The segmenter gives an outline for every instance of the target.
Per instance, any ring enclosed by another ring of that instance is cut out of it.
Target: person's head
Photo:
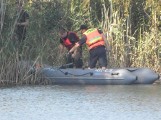
[[[59,32],[59,36],[62,38],[68,37],[67,36],[67,32],[64,28],[60,28]]]
[[[79,30],[80,30],[82,34],[88,29],[87,25],[81,25]]]

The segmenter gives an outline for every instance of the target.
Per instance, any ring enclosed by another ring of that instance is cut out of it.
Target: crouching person
[[[64,49],[67,49],[67,51],[71,51],[70,50],[75,44],[76,43],[79,41],[79,38],[75,32],[67,31],[63,28],[61,28],[59,32],[60,39],[60,43],[59,47],[60,53],[62,55],[61,53],[63,53]],[[66,57],[66,64],[67,64],[71,64],[68,67],[71,68],[75,67],[76,68],[82,68],[83,64],[82,57],[82,49],[83,48],[79,47],[77,48],[70,53],[72,54],[67,54]],[[72,64],[69,63],[74,63]]]

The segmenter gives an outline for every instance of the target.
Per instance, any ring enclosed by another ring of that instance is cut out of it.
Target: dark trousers
[[[95,68],[98,60],[100,67],[107,67],[107,59],[106,50],[104,46],[99,46],[95,48],[94,48],[89,51],[90,52],[89,65],[90,68]]]
[[[74,64],[69,65],[68,68],[73,68],[74,67],[78,68],[82,68],[83,64],[82,58],[75,59],[71,57],[73,56],[70,54],[69,53],[66,57],[66,64],[72,63]]]

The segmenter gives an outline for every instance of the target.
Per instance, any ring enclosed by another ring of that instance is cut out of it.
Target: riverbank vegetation
[[[64,64],[64,56],[59,56],[58,58],[59,53],[58,49],[59,41],[58,31],[59,27],[63,27],[68,30],[77,32],[78,29],[81,24],[86,24],[91,27],[96,27],[102,29],[106,36],[110,44],[111,50],[107,52],[108,56],[108,68],[121,67],[146,67],[150,68],[159,73],[161,73],[161,4],[161,0],[23,0],[25,10],[29,13],[30,19],[29,18],[30,23],[27,29],[27,36],[25,40],[21,46],[15,49],[14,42],[14,32],[16,19],[15,14],[16,11],[15,6],[15,0],[1,0],[0,11],[0,67],[0,79],[2,84],[10,83],[23,84],[36,83],[36,78],[28,74],[29,70],[28,67],[23,68],[19,63],[19,61],[32,61],[29,66],[35,66],[37,63],[42,65],[47,64],[53,66],[59,66]],[[88,53],[85,46],[83,52],[83,59],[86,67],[86,65],[88,58]],[[81,37],[79,31],[78,33]]]

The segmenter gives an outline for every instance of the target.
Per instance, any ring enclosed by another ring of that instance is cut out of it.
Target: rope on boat
[[[82,76],[90,74],[88,75],[92,76],[93,74],[93,72],[90,72],[79,75],[73,74],[68,72],[64,72],[60,69],[64,68],[64,69],[68,66],[73,65],[73,63],[68,63],[70,64],[66,64],[59,67],[56,69],[58,70],[64,74],[65,75],[69,75],[78,76]]]
[[[90,72],[79,75],[76,75],[68,72],[64,72],[60,69],[57,69],[65,75],[69,75],[78,76],[82,76],[90,74],[88,75],[92,76],[93,74],[93,72]]]
[[[85,73],[80,75],[76,74],[78,75],[67,72],[64,72],[60,69],[65,68],[68,66],[73,65],[73,63],[68,63],[70,64],[66,64],[59,67],[56,69],[59,70],[61,72],[65,75],[69,75],[78,76],[82,76],[90,74],[88,75],[93,76],[94,73],[92,72]],[[119,75],[119,73],[111,73],[111,75]]]

